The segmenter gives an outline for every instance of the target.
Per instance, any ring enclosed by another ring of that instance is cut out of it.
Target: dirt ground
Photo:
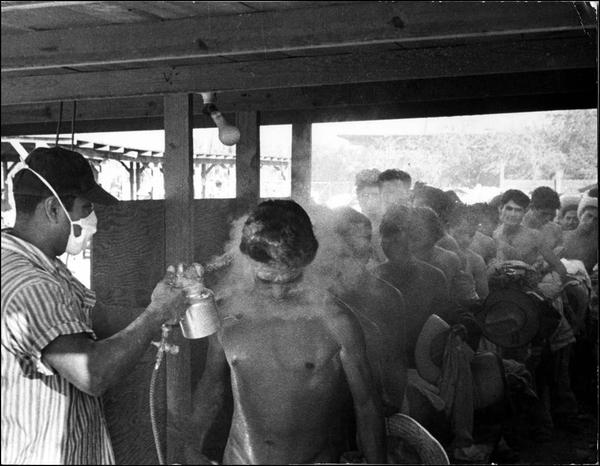
[[[569,430],[563,428],[555,427],[550,441],[544,443],[534,442],[529,438],[522,437],[518,439],[516,445],[512,445],[520,456],[517,462],[512,464],[598,464],[598,418],[596,410],[588,407],[588,409],[582,409],[583,414],[580,414],[574,422],[574,426]]]

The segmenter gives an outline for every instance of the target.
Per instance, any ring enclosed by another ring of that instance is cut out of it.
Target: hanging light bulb
[[[214,122],[218,129],[218,136],[220,141],[225,145],[229,146],[237,144],[239,142],[241,135],[239,130],[237,127],[230,125],[212,101],[214,94],[210,92],[205,93],[201,93],[204,103],[202,111],[205,114],[209,115]]]

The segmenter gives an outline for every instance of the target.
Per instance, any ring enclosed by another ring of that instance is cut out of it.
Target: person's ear
[[[53,196],[44,199],[42,203],[42,207],[44,212],[50,223],[56,224],[60,223],[61,217],[62,208],[60,204],[57,199]]]

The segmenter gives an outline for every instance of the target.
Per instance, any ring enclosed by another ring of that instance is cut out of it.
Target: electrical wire
[[[56,134],[55,145],[58,146],[58,144],[60,132],[62,122],[63,108],[63,101],[60,101],[59,112],[58,124],[57,125]]]
[[[71,124],[71,150],[73,150],[74,146],[74,137],[75,131],[74,129],[75,125],[76,113],[77,101],[73,101],[73,110]]]

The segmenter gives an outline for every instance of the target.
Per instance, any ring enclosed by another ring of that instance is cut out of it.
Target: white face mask
[[[54,189],[41,175],[34,170],[30,168],[22,160],[15,169],[13,176],[19,171],[23,169],[27,169],[36,175],[49,189],[58,201],[66,215],[70,223],[70,232],[65,252],[72,255],[76,255],[82,252],[89,242],[89,241],[97,230],[97,218],[95,212],[93,211],[86,217],[76,221],[73,221],[64,205]],[[81,229],[80,235],[76,235],[74,225],[78,225]]]
[[[66,252],[72,255],[76,255],[82,252],[84,248],[88,245],[89,241],[97,230],[97,218],[93,210],[88,216],[77,221],[72,221],[65,209],[71,225],[71,229],[66,248]],[[78,237],[75,234],[75,230],[74,225],[79,225],[81,228],[81,232]]]

